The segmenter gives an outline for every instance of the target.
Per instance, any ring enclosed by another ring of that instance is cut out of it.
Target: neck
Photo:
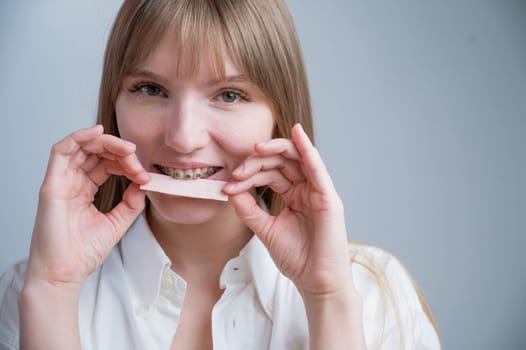
[[[210,284],[218,286],[219,277],[226,263],[232,258],[238,256],[241,250],[254,235],[243,223],[236,214],[233,207],[229,205],[220,213],[209,221],[198,224],[182,224],[170,222],[161,219],[149,208],[147,215],[148,222],[155,237],[172,263],[172,269],[188,282],[196,281],[200,284]]]

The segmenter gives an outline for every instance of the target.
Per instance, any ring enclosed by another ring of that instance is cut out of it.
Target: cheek
[[[134,142],[135,136],[136,136],[134,131],[133,124],[130,119],[133,119],[133,110],[126,101],[126,98],[119,94],[116,101],[115,106],[115,111],[117,128],[121,137],[122,138],[131,142]]]
[[[131,106],[118,98],[115,109],[117,126],[121,138],[134,143],[137,147],[136,154],[143,165],[147,165],[144,162],[155,146],[155,141],[160,139],[159,131],[160,129],[153,118],[144,117],[148,115],[148,113],[140,109],[131,107]]]
[[[254,144],[258,142],[271,140],[275,124],[271,110],[266,109],[253,111],[239,118],[234,118],[226,122],[220,123],[216,133],[221,140],[225,148],[227,148],[232,152],[244,158],[254,152]]]

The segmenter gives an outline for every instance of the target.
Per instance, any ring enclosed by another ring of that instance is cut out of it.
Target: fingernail
[[[294,126],[294,127],[300,129],[298,130],[305,134],[305,132],[301,123],[296,123]]]
[[[146,172],[141,172],[143,173],[139,173],[136,178],[136,182],[140,185],[149,183],[151,180],[151,176]]]
[[[245,168],[245,164],[243,163],[240,165],[235,169],[234,168],[233,175],[239,175],[243,172]]]
[[[229,192],[234,190],[236,186],[236,184],[234,183],[228,183],[223,187],[223,191],[225,191]]]
[[[260,141],[262,142],[258,142],[257,145],[259,147],[263,147],[265,146],[270,142],[266,141]]]
[[[301,123],[297,123],[296,125],[297,125],[300,131],[300,132],[310,145],[313,145],[312,141],[309,136],[305,131]]]
[[[144,181],[149,181],[147,182],[151,181],[151,176],[148,172],[144,171],[143,173],[142,171],[142,177],[146,180]]]
[[[133,165],[134,166],[138,168],[143,168],[141,163],[140,162],[138,158],[135,154],[132,154],[131,161]]]

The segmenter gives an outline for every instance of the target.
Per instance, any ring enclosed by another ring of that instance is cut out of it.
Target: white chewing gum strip
[[[157,192],[179,196],[225,201],[228,201],[228,196],[221,191],[226,183],[225,181],[201,179],[193,180],[178,180],[166,175],[155,173],[149,173],[151,180],[149,183],[139,186],[143,190]]]

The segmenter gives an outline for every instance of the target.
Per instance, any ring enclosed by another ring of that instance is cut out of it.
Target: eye
[[[231,89],[226,89],[228,90],[221,91],[218,96],[218,98],[221,102],[228,103],[233,103],[243,101],[250,101],[249,97],[243,92],[236,89],[237,90]]]
[[[153,84],[147,83],[142,83],[135,85],[131,90],[130,88],[130,92],[135,93],[137,93],[141,95],[154,96],[166,96],[163,92],[161,88]]]
[[[236,92],[232,91],[225,91],[221,93],[221,97],[224,102],[231,103],[236,102],[239,97],[239,96]]]

